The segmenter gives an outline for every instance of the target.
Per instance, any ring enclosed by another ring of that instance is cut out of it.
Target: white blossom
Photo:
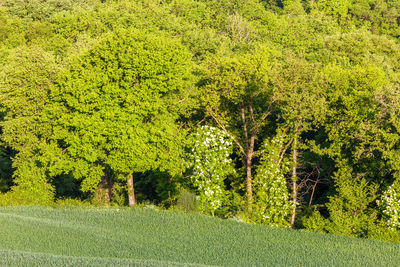
[[[398,229],[400,229],[400,189],[399,183],[394,182],[390,187],[389,187],[387,191],[385,191],[381,199],[377,201],[378,205],[383,209],[382,213],[383,213],[387,220],[386,221],[387,225],[391,228]]]
[[[199,193],[201,202],[207,207],[207,210],[213,212],[222,206],[227,194],[224,183],[224,179],[229,175],[234,173],[234,169],[232,160],[229,156],[232,152],[232,142],[226,134],[217,128],[209,126],[201,126],[196,133],[193,147],[188,158],[190,162],[188,165],[192,167],[193,173],[191,179],[193,184],[197,189]]]
[[[265,142],[262,151],[263,155],[254,180],[256,198],[257,210],[260,214],[261,222],[264,223],[275,226],[288,226],[287,218],[292,207],[293,203],[290,201],[286,181],[285,175],[289,170],[288,164],[284,161],[278,164],[280,156],[280,146],[281,148],[284,141],[282,135],[277,135],[274,139]]]

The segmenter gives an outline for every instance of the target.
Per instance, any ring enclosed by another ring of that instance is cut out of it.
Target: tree
[[[369,233],[373,228],[377,215],[376,210],[370,208],[370,204],[376,199],[377,186],[369,183],[361,174],[354,177],[354,173],[349,164],[344,164],[341,162],[334,178],[337,192],[337,194],[330,197],[330,201],[326,205],[330,215],[326,227],[329,232],[343,235],[359,237],[367,237]]]
[[[10,52],[6,65],[2,67],[0,89],[0,110],[5,115],[0,125],[2,130],[2,139],[6,145],[17,153],[13,159],[14,177],[14,186],[11,191],[24,192],[21,196],[14,194],[23,203],[47,203],[54,199],[54,189],[50,182],[46,167],[48,161],[42,161],[38,158],[38,154],[51,152],[53,156],[59,151],[49,141],[52,134],[51,125],[53,119],[43,115],[49,100],[49,96],[60,69],[59,65],[55,63],[55,59],[53,55],[36,46],[18,48]]]
[[[253,200],[252,177],[252,167],[253,159],[256,147],[256,140],[261,130],[265,125],[268,117],[273,111],[273,105],[275,101],[273,93],[273,88],[270,82],[270,77],[275,56],[276,51],[266,48],[260,48],[248,53],[231,58],[223,57],[213,57],[208,59],[204,71],[204,78],[201,84],[202,100],[208,115],[212,117],[219,127],[222,130],[231,138],[238,148],[240,154],[243,158],[246,168],[246,190],[247,200],[250,207]]]
[[[290,170],[290,162],[285,154],[285,134],[280,132],[271,140],[266,139],[262,147],[260,163],[257,169],[257,173],[254,179],[256,202],[256,212],[255,216],[258,222],[270,225],[286,227],[289,226],[287,218],[292,208],[293,204],[290,200],[286,179],[286,175]]]
[[[192,172],[191,177],[192,183],[197,189],[200,195],[200,199],[204,206],[205,210],[211,212],[212,216],[216,210],[226,203],[227,196],[228,192],[226,191],[224,181],[228,175],[234,174],[235,170],[230,156],[232,153],[232,142],[226,134],[221,130],[217,128],[208,126],[200,126],[197,130],[193,137],[194,141],[189,156],[189,166],[192,167]]]
[[[338,0],[331,2],[333,1],[321,0],[317,0],[316,3],[315,8],[316,8],[324,13],[324,14],[334,16],[332,17],[336,18],[339,24],[345,24],[349,16],[348,12],[351,5],[351,1],[349,0]]]
[[[398,93],[398,79],[393,70],[398,69],[397,63],[380,56],[382,46],[396,56],[395,46],[387,46],[388,41],[380,37],[381,43],[374,47],[370,47],[368,41],[361,45],[355,39],[350,51],[343,50],[339,52],[342,58],[342,64],[334,63],[330,64],[323,69],[327,86],[328,110],[324,126],[328,141],[322,150],[335,161],[337,170],[334,176],[337,194],[330,197],[327,204],[329,215],[327,230],[330,232],[354,236],[369,236],[371,229],[377,222],[377,210],[373,208],[378,191],[378,186],[389,183],[397,176],[399,167],[398,160],[399,156],[398,143],[398,119],[397,104],[399,100]],[[343,60],[344,53],[348,56],[348,60]],[[377,37],[369,35],[373,40]],[[349,216],[352,216],[352,220],[348,220]],[[365,38],[364,33],[360,36]],[[375,62],[370,60],[376,58]],[[338,49],[338,45],[334,49]],[[379,62],[379,66],[375,63]]]
[[[73,10],[74,7],[80,5],[84,6],[85,3],[76,2],[69,0],[52,0],[48,1],[32,0],[4,0],[3,4],[7,9],[8,12],[13,15],[21,18],[35,21],[36,20],[43,20],[47,19],[56,12]]]
[[[400,188],[398,180],[396,180],[383,194],[381,199],[377,201],[378,204],[382,210],[384,217],[387,226],[394,229],[399,229],[400,227]]]
[[[182,151],[183,135],[184,131],[180,131],[176,121],[188,108],[191,79],[191,56],[178,42],[162,35],[157,36],[134,30],[118,30],[107,35],[96,45],[72,61],[70,68],[60,79],[58,92],[54,95],[54,99],[61,107],[62,112],[56,124],[55,137],[63,146],[64,150],[72,159],[77,159],[72,172],[76,178],[83,179],[82,191],[94,191],[100,182],[106,166],[112,171],[114,176],[127,182],[130,206],[135,205],[133,173],[155,169],[166,170],[173,173],[179,172],[184,166],[180,158]]]
[[[319,66],[316,64],[311,64],[303,59],[294,57],[288,54],[284,62],[277,66],[278,71],[272,80],[276,88],[275,93],[281,119],[281,127],[285,129],[286,134],[290,136],[288,144],[291,145],[292,157],[292,174],[291,178],[292,186],[292,194],[293,208],[291,220],[291,227],[294,227],[296,216],[296,207],[298,204],[298,184],[299,178],[297,172],[299,164],[299,150],[302,144],[301,135],[317,126],[324,118],[326,107],[322,83],[320,81]]]

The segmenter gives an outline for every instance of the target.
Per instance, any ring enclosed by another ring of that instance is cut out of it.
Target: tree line
[[[220,0],[175,0],[165,1],[143,0],[1,0],[0,5],[0,191],[0,205],[34,204],[47,205],[57,204],[134,206],[138,203],[152,203],[167,208],[184,208],[226,218],[232,217],[249,222],[400,242],[400,152],[399,147],[400,111],[400,2],[387,0],[340,0],[335,2],[320,0],[250,0],[242,1]]]

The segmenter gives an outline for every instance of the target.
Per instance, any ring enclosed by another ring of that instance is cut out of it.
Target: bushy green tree
[[[60,68],[56,63],[53,55],[36,46],[18,48],[10,52],[7,62],[1,69],[0,91],[0,108],[4,117],[0,124],[2,131],[1,137],[7,146],[16,151],[17,155],[13,158],[14,178],[15,187],[11,190],[25,193],[20,196],[13,194],[24,203],[28,203],[31,199],[35,204],[37,199],[41,199],[41,196],[47,196],[45,202],[53,197],[54,190],[49,179],[47,165],[49,161],[56,160],[56,158],[41,161],[38,155],[51,151],[52,156],[56,155],[58,150],[50,142],[52,119],[44,115],[44,111],[49,101],[49,96]]]
[[[345,24],[347,19],[349,18],[349,14],[348,14],[350,6],[352,5],[351,0],[336,0],[332,1],[322,0],[316,0],[315,2],[314,8],[318,9],[318,10],[323,12],[324,14],[332,16],[337,19],[337,21],[341,24]]]
[[[292,158],[292,173],[291,177],[292,187],[292,195],[293,207],[291,221],[291,227],[294,227],[297,212],[296,207],[299,203],[298,199],[299,185],[298,167],[302,164],[299,154],[300,149],[304,143],[301,138],[304,133],[318,127],[324,119],[326,112],[325,88],[321,81],[320,68],[318,64],[310,64],[305,60],[288,54],[284,61],[276,67],[278,70],[272,80],[275,86],[275,96],[277,100],[277,106],[281,120],[281,127],[285,128],[287,137],[290,141]]]
[[[54,95],[54,101],[58,103],[62,112],[56,123],[55,136],[63,145],[65,152],[75,160],[72,173],[77,179],[83,179],[82,191],[94,191],[100,182],[106,165],[119,178],[127,181],[131,205],[135,205],[133,182],[133,173],[155,169],[165,170],[175,173],[181,170],[183,166],[180,157],[182,150],[182,134],[176,122],[180,115],[187,111],[191,84],[191,56],[179,42],[166,37],[147,34],[142,31],[121,29],[107,35],[96,45],[72,61],[69,70],[65,72],[59,82],[58,92]]]
[[[337,192],[334,196],[330,197],[330,202],[326,205],[329,212],[329,216],[326,228],[328,232],[342,235],[360,237],[368,237],[369,232],[374,229],[377,218],[377,212],[370,205],[375,201],[376,197],[377,186],[366,181],[367,180],[360,175],[355,177],[352,168],[343,164],[336,173],[334,178]]]
[[[400,33],[399,19],[400,17],[400,2],[393,0],[353,0],[349,9],[349,16],[354,24],[360,27],[361,26],[365,27],[374,33],[379,34],[383,34],[397,38],[399,37]]]
[[[5,0],[1,3],[6,9],[8,13],[14,16],[17,16],[26,20],[44,20],[48,18],[55,13],[65,11],[71,11],[75,6],[80,5],[85,5],[85,2],[78,2],[71,0],[48,0],[44,1],[40,0]]]
[[[256,142],[261,130],[266,125],[267,119],[273,111],[273,107],[275,100],[273,92],[273,86],[270,81],[274,63],[278,53],[276,50],[265,47],[260,47],[253,51],[234,57],[212,57],[207,60],[204,67],[203,80],[201,83],[202,103],[207,114],[212,117],[220,129],[224,131],[232,140],[237,147],[246,167],[246,179],[245,179],[247,199],[249,204],[253,202],[252,175],[252,166],[255,150],[257,149]]]

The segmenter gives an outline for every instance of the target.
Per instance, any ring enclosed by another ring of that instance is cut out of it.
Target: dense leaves
[[[228,175],[232,175],[235,171],[230,156],[232,152],[232,142],[229,138],[223,131],[213,127],[205,126],[201,126],[196,132],[193,137],[194,140],[188,156],[189,158],[188,166],[194,170],[192,170],[191,179],[193,184],[199,192],[204,211],[210,211],[212,214],[226,202],[227,197],[227,193],[224,182]]]
[[[400,6],[398,1],[378,0],[243,1],[189,0],[158,1],[100,0],[77,1],[71,0],[0,0],[0,205],[90,202],[95,205],[135,205],[135,193],[139,202],[151,201],[169,208],[188,206],[223,217],[235,217],[245,221],[353,236],[396,240],[399,228],[398,210],[400,175],[400,43]]]

